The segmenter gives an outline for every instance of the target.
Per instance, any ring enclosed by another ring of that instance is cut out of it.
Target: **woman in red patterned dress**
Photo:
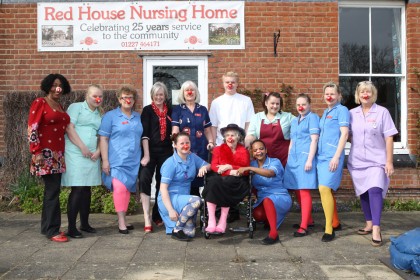
[[[69,83],[65,77],[59,74],[50,74],[45,77],[41,83],[41,90],[45,93],[45,97],[40,97],[33,101],[29,112],[28,125],[28,135],[32,157],[30,171],[32,175],[41,176],[45,184],[41,222],[41,233],[51,240],[57,242],[66,242],[67,238],[64,234],[60,233],[61,218],[59,197],[61,182],[61,175],[65,170],[64,150],[65,144],[65,140],[64,136],[66,129],[70,122],[70,118],[59,102],[61,96],[70,93],[71,89]]]

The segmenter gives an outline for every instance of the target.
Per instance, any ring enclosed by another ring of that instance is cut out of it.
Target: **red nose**
[[[325,99],[328,101],[332,101],[334,99],[330,96],[329,96]]]
[[[234,139],[230,138],[228,139],[227,140],[228,143],[233,143],[234,141]]]
[[[60,87],[56,87],[56,91],[57,93],[61,93],[62,92],[62,88]]]
[[[227,88],[228,86],[228,89],[232,89],[233,87],[233,85],[232,84],[228,84]]]
[[[304,107],[303,106],[299,106],[298,109],[298,111],[304,111]]]
[[[99,104],[100,102],[101,104],[102,99],[98,97],[96,99],[95,97],[95,102]]]
[[[191,96],[193,93],[193,91],[187,91],[187,93],[186,91],[187,95]]]
[[[131,104],[131,101],[127,99],[124,101],[128,104]]]
[[[184,145],[183,144],[182,149],[187,150],[191,147],[188,145]]]
[[[361,97],[364,99],[367,100],[369,99],[369,96],[365,95]]]

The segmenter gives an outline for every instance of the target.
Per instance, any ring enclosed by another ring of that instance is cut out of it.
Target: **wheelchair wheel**
[[[249,238],[252,239],[253,239],[253,236],[254,232],[253,231],[249,231]]]

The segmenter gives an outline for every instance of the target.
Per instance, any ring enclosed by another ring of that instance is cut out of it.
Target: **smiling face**
[[[334,87],[326,87],[324,93],[324,100],[328,106],[330,108],[334,107],[339,101],[340,96]]]
[[[196,98],[196,91],[194,87],[190,85],[184,89],[183,95],[184,93],[184,98],[186,102],[195,102]]]
[[[310,105],[307,100],[307,99],[303,97],[298,97],[296,101],[296,108],[299,114],[302,115],[302,116],[307,114],[310,110]]]
[[[175,149],[176,149],[178,154],[181,155],[189,154],[191,146],[189,137],[185,135],[180,135],[182,136],[178,136],[175,143]]]
[[[121,96],[119,99],[119,103],[121,104],[121,108],[127,110],[131,110],[134,105],[134,98],[133,94],[125,92],[123,92],[122,91]]]
[[[90,86],[88,89],[86,96],[86,101],[90,109],[94,110],[100,106],[102,105],[103,97],[103,91],[99,88],[95,86]]]
[[[157,107],[163,105],[166,100],[165,99],[165,95],[164,90],[163,88],[159,88],[153,95],[153,101]]]
[[[59,99],[62,93],[62,84],[60,80],[59,79],[55,79],[50,89],[49,94],[52,99],[57,100]]]
[[[239,133],[235,130],[227,130],[224,134],[224,139],[227,145],[231,148],[236,148],[237,145],[239,140]]]
[[[266,155],[267,151],[266,148],[262,142],[258,141],[257,141],[252,144],[251,149],[252,155],[256,160],[261,161],[265,160]]]
[[[278,98],[274,96],[270,96],[265,102],[265,105],[267,109],[267,112],[273,115],[276,115],[280,110],[280,98]]]

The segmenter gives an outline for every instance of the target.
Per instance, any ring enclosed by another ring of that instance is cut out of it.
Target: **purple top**
[[[380,167],[384,167],[386,163],[386,145],[385,138],[397,134],[398,132],[395,126],[388,110],[381,106],[374,103],[365,117],[362,111],[362,107],[360,106],[350,110],[350,131],[352,138],[351,148],[348,160],[349,167],[353,169],[362,169],[375,166]]]

